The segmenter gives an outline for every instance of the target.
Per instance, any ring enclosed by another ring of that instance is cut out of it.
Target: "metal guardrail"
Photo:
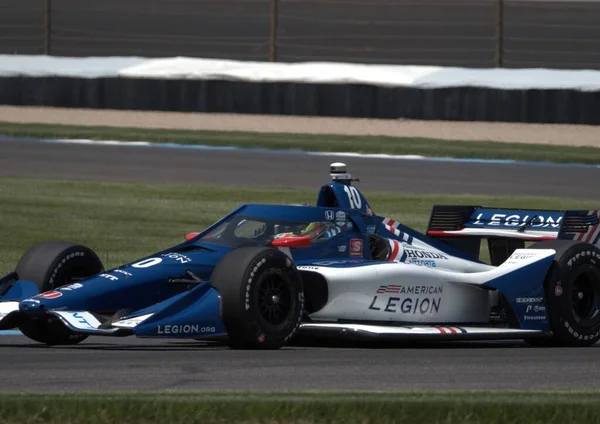
[[[47,54],[63,56],[183,56],[226,58],[266,61],[325,61],[481,67],[539,67],[600,69],[600,0],[233,0],[53,0],[0,0],[0,54]]]

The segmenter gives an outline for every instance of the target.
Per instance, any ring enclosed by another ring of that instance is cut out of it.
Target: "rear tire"
[[[302,281],[299,272],[289,257],[280,250],[260,247],[238,248],[227,254],[216,266],[211,277],[211,285],[220,292],[222,305],[222,318],[227,332],[228,344],[232,349],[278,349],[289,343],[299,327],[302,317],[304,298]]]
[[[102,262],[92,250],[84,246],[64,241],[51,241],[40,243],[30,248],[20,260],[15,269],[20,279],[34,281],[38,287],[41,293],[67,285],[77,280],[102,272],[104,268]],[[50,345],[74,345],[84,340],[89,336],[73,332],[55,317],[48,316],[46,317],[29,319],[18,327],[23,334],[32,340]]]
[[[588,243],[566,240],[556,240],[536,243],[530,248],[549,249],[556,250],[555,258],[548,272],[544,285],[544,290],[548,309],[547,314],[553,334],[552,338],[530,340],[530,344],[540,346],[564,346],[581,347],[594,345],[600,338],[600,249],[594,245]]]

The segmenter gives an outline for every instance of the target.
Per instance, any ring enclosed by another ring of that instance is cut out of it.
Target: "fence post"
[[[44,51],[44,55],[51,55],[51,28],[52,20],[51,11],[52,5],[51,0],[46,0],[45,3],[45,23],[44,21],[45,28]]]
[[[271,12],[270,35],[270,44],[269,59],[272,63],[277,61],[277,52],[278,24],[279,16],[278,12],[279,4],[279,0],[271,0]]]
[[[495,65],[499,68],[503,67],[504,35],[504,0],[496,0],[496,35],[495,58]]]

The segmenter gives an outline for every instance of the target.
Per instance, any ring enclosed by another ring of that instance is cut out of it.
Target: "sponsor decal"
[[[347,246],[345,245],[341,245],[339,246],[338,247],[338,252],[342,253],[347,251]]]
[[[145,314],[147,315],[143,315],[134,317],[128,319],[120,320],[116,323],[118,327],[134,327],[138,325],[142,322],[149,318],[153,314]]]
[[[119,279],[119,278],[110,274],[102,273],[104,274],[100,274],[99,277],[105,278],[111,281],[118,281]]]
[[[431,268],[435,268],[437,263],[433,260],[417,259],[412,259],[406,262],[412,264],[413,264],[421,266],[425,266]]]
[[[368,309],[390,313],[395,313],[415,315],[429,315],[439,313],[439,309],[441,301],[441,297],[421,297],[411,298],[413,297],[404,298],[391,296],[386,300],[380,299],[375,295]]]
[[[363,255],[363,241],[364,240],[355,238],[350,240],[350,256],[353,257],[362,257]]]
[[[176,260],[177,261],[183,264],[191,262],[190,258],[182,254],[172,252],[170,253],[166,253],[161,255],[161,256]]]
[[[516,298],[516,303],[539,303],[544,301],[543,297],[530,297],[526,298]]]
[[[62,293],[58,291],[53,291],[48,291],[35,296],[33,297],[36,298],[51,299],[55,299],[61,297],[62,295]]]
[[[214,333],[216,330],[216,328],[211,326],[204,326],[193,324],[186,324],[182,325],[158,325],[158,334],[187,334],[210,333]]]
[[[366,232],[370,234],[374,234],[376,230],[376,226],[372,225],[368,225],[367,227],[366,225]]]
[[[336,225],[340,226],[344,226],[344,225],[346,222],[346,213],[343,211],[337,211],[335,217],[335,221]]]
[[[325,211],[325,219],[331,221],[333,221],[335,216],[333,211],[329,210]]]
[[[73,314],[72,312],[72,317],[76,319],[77,323],[81,324],[88,327],[89,328],[95,328],[87,319],[78,312],[74,312]]]
[[[520,261],[528,260],[536,257],[538,255],[534,253],[513,253],[510,257],[509,259]]]
[[[58,290],[65,291],[70,291],[79,289],[83,287],[83,285],[79,283],[74,283],[72,284],[58,288]]]
[[[423,250],[409,249],[405,249],[406,255],[407,253],[407,258],[419,258],[424,259],[422,258],[433,259],[449,259],[444,255],[439,253],[431,252]]]
[[[561,226],[562,214],[550,214],[542,212],[537,213],[533,211],[512,214],[508,213],[499,213],[502,211],[487,211],[477,214],[472,225],[475,226],[485,226],[518,227],[528,224],[532,228],[557,229]]]
[[[413,314],[429,315],[438,313],[442,297],[439,295],[443,294],[443,286],[431,285],[422,285],[408,286],[393,284],[379,286],[376,292],[369,307],[370,310],[380,311],[390,313]],[[390,296],[388,299],[379,297],[382,294],[394,294],[409,295],[409,297],[402,297]],[[423,297],[412,297],[417,296],[426,295]],[[437,295],[439,296],[426,296],[428,295]]]
[[[539,312],[544,312],[546,311],[546,307],[544,306],[534,305],[536,306],[530,305],[528,305],[526,309],[526,314],[530,312],[538,313]]]
[[[443,294],[443,286],[409,286],[395,285],[391,284],[389,285],[384,285],[380,286],[376,292],[378,294],[386,293],[403,294],[413,294],[417,295],[426,294]]]
[[[514,252],[502,265],[510,265],[519,264],[519,262],[531,260],[541,256],[541,254],[539,253],[518,253]]]
[[[125,277],[131,277],[132,275],[132,274],[126,271],[118,269],[115,269],[114,272],[119,273],[125,275]]]
[[[544,302],[544,297],[527,297],[525,298],[516,298],[516,303],[527,304],[523,317],[523,321],[538,321],[546,319],[546,306],[539,304]]]
[[[536,321],[539,320],[544,320],[546,319],[546,315],[536,315],[532,316],[528,315],[525,315],[524,318],[525,321],[532,320]]]

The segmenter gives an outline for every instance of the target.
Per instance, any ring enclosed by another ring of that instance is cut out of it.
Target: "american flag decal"
[[[376,292],[377,294],[386,293],[399,293],[402,287],[401,285],[383,285],[379,287],[379,288]]]

